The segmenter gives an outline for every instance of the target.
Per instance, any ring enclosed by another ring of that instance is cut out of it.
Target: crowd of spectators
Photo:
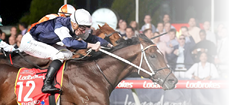
[[[2,40],[11,46],[12,46],[16,49],[18,49],[20,45],[22,37],[27,31],[27,27],[29,27],[24,23],[20,23],[19,22],[18,27],[14,26],[13,25],[10,29],[10,33],[9,35],[5,35],[7,34],[5,33],[0,29],[0,39]]]
[[[204,79],[208,79],[221,78],[228,79],[228,78],[229,58],[228,54],[229,52],[227,45],[229,45],[229,40],[227,28],[222,24],[218,26],[216,31],[214,34],[210,29],[210,22],[208,21],[203,22],[203,26],[201,29],[196,23],[196,19],[192,18],[187,22],[190,27],[183,26],[179,28],[181,29],[176,29],[170,22],[170,16],[167,14],[165,14],[162,19],[163,21],[157,23],[156,28],[151,22],[151,16],[146,14],[144,20],[145,24],[140,28],[136,21],[131,21],[128,26],[127,20],[119,19],[118,24],[117,29],[116,29],[123,38],[128,39],[138,36],[139,34],[143,34],[149,38],[152,42],[156,44],[158,48],[163,54],[166,62],[170,67],[173,71],[177,78],[181,78]],[[17,27],[13,26],[10,30],[10,34],[8,35],[1,31],[0,35],[0,39],[4,41],[15,48],[18,48],[20,45],[22,37],[27,31],[28,26],[24,23],[19,23]],[[156,38],[152,39],[151,38],[159,35],[165,33],[166,34]]]
[[[225,47],[229,44],[229,40],[227,28],[222,23],[218,26],[216,31],[214,34],[210,29],[210,22],[205,20],[202,24],[202,28],[198,26],[195,18],[190,18],[187,23],[189,27],[185,26],[180,27],[180,29],[176,29],[170,22],[170,17],[167,13],[163,17],[163,22],[157,22],[156,28],[151,22],[151,16],[146,14],[144,20],[145,24],[138,31],[138,23],[135,21],[131,21],[128,27],[126,21],[122,19],[119,21],[117,30],[120,34],[120,35],[126,39],[130,38],[135,37],[140,34],[143,34],[152,40],[152,42],[156,44],[158,48],[164,55],[165,60],[172,70],[176,77],[180,79],[193,79],[199,80],[222,79],[228,79],[228,75],[229,60],[228,56],[229,52],[228,48]],[[165,33],[167,34],[151,39],[154,37],[162,34]]]

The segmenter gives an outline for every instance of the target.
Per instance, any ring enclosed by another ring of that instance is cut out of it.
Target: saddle
[[[60,97],[61,94],[59,92],[58,94],[42,93],[41,89],[43,85],[43,81],[45,78],[46,73],[47,69],[43,70],[37,69],[35,68],[31,69],[25,68],[21,68],[18,72],[15,84],[15,93],[17,97],[17,100],[18,104],[23,105],[54,105],[58,104]],[[55,80],[53,84],[54,84],[54,86],[61,89],[62,84],[63,80],[63,76],[66,62],[65,64],[65,61],[58,72],[57,72]]]

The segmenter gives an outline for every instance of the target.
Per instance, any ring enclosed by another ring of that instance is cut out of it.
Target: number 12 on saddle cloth
[[[20,68],[20,69],[18,72],[15,84],[15,93],[17,97],[17,99],[18,105],[49,105],[49,98],[50,94],[48,93],[43,93],[42,94],[41,89],[43,85],[43,81],[45,78],[46,73],[41,73],[47,71],[47,68],[46,70],[42,70],[34,68],[32,69],[24,68]],[[65,66],[65,61],[56,75],[56,81],[60,84],[56,84],[55,87],[60,88],[62,85],[63,77]],[[59,99],[60,94],[55,94],[55,98],[56,104]]]

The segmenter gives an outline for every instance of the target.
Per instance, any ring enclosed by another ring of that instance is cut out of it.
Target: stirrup
[[[43,94],[44,93],[58,93],[62,90],[51,85],[44,85],[41,90]]]

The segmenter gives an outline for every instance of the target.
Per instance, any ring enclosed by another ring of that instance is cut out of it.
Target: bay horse
[[[13,54],[17,56],[12,57],[12,61],[13,65],[20,67],[33,68],[39,68],[37,67],[43,68],[47,68],[49,66],[50,60],[37,58],[29,55],[25,53],[21,53],[21,55],[15,54]],[[99,26],[99,29],[93,31],[93,35],[95,35],[104,39],[104,38],[110,42],[113,46],[116,46],[117,44],[116,42],[121,38],[117,32],[107,24],[106,23],[102,26]],[[86,55],[86,51],[88,50],[82,49],[75,52],[72,58],[74,59],[77,58],[81,57]],[[6,59],[3,55],[0,55],[0,64],[9,64],[10,62],[10,58]],[[75,49],[70,50],[73,51],[75,51]],[[22,57],[23,56],[25,57]],[[34,63],[31,63],[32,62]]]
[[[85,61],[81,61],[71,60],[67,61],[64,76],[62,88],[61,103],[63,105],[109,105],[109,97],[112,91],[113,91],[120,81],[131,73],[131,71],[135,69],[134,66],[130,66],[130,65],[108,55],[100,54],[102,52],[96,52],[92,58]],[[119,42],[120,44],[113,48],[110,52],[114,54],[127,60],[135,65],[139,65],[138,67],[147,71],[138,70],[139,75],[148,78],[157,83],[165,90],[173,89],[178,81],[176,77],[172,73],[165,62],[164,57],[153,42],[143,35],[141,35],[136,38],[125,40]],[[15,67],[11,65],[4,64],[0,64],[0,105],[17,105],[16,97],[14,93],[14,86],[17,73],[19,68]],[[153,73],[150,75],[148,72]]]

